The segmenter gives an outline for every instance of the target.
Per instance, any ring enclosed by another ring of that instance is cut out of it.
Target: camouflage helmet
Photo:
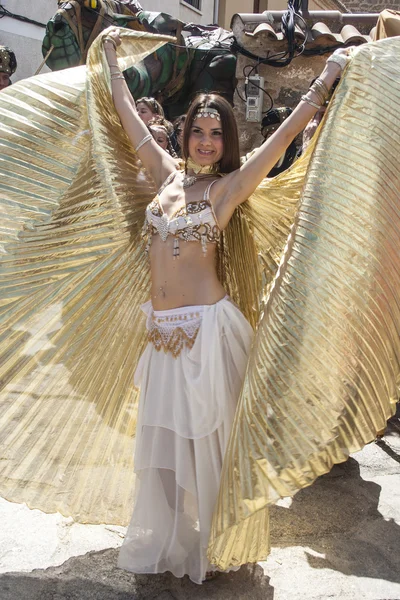
[[[0,46],[0,72],[6,73],[11,76],[15,72],[17,67],[17,63],[15,53],[9,48],[5,46]]]

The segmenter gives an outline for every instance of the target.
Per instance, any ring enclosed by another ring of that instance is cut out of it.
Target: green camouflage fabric
[[[166,13],[144,11],[139,2],[128,0],[71,0],[67,2],[58,1],[58,11],[47,24],[42,50],[47,66],[52,70],[60,70],[85,63],[88,49],[95,38],[103,30],[112,25],[148,32],[172,35],[178,39],[177,44],[167,44],[146,59],[139,67],[128,69],[125,73],[128,85],[134,98],[145,96],[154,96],[163,104],[170,119],[185,112],[192,97],[200,91],[212,91],[220,93],[232,104],[235,85],[236,57],[231,50],[233,34],[216,26],[206,26],[186,24]]]

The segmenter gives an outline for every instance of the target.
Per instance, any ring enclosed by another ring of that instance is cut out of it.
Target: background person
[[[17,68],[17,63],[15,53],[9,48],[5,46],[0,46],[0,90],[7,88],[12,83],[10,78],[12,74],[14,74]]]
[[[149,121],[148,126],[149,130],[157,144],[175,158],[177,158],[177,156],[172,145],[170,136],[170,132],[172,129],[172,124],[164,119],[156,118]]]
[[[165,118],[164,110],[161,105],[155,98],[151,97],[143,97],[137,100],[136,105],[137,113],[140,118],[146,125],[153,119],[157,117]]]

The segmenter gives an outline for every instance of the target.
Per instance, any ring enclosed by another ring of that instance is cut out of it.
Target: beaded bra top
[[[179,240],[200,242],[204,257],[207,253],[207,243],[218,243],[221,233],[209,196],[211,187],[216,180],[212,181],[206,189],[202,200],[188,203],[180,208],[170,217],[165,213],[160,202],[159,195],[177,174],[173,171],[167,179],[151,203],[147,206],[145,222],[143,228],[143,236],[146,240],[146,252],[150,248],[152,236],[158,234],[164,242],[170,236],[174,236],[173,254],[174,258],[179,258],[180,251],[179,246]]]

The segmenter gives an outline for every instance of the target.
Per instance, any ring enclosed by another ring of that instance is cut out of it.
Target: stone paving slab
[[[239,572],[221,576],[201,586],[195,585],[186,578],[179,580],[168,574],[152,576],[135,576],[116,567],[118,548],[122,541],[124,529],[110,526],[94,526],[80,525],[58,515],[49,515],[2,501],[0,505],[0,600],[230,600],[234,598],[244,600],[400,600],[400,421],[395,417],[384,439],[378,443],[371,444],[344,464],[336,466],[331,473],[318,479],[314,485],[301,491],[292,499],[285,499],[271,509],[272,551],[267,561],[254,566],[242,567]]]

